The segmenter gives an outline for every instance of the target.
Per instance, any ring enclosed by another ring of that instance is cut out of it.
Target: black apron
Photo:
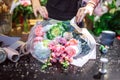
[[[66,20],[69,20],[73,18],[76,14],[78,9],[78,1],[80,0],[48,0],[46,7],[48,11],[49,15],[49,17],[55,19],[60,20],[64,20],[62,21]]]

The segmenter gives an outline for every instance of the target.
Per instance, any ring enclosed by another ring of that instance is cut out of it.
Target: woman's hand
[[[84,7],[78,9],[78,11],[76,15],[76,22],[79,23],[81,22],[86,15],[87,14],[92,15],[94,8],[92,6],[88,6],[88,5]]]
[[[39,0],[32,0],[32,3],[34,14],[37,18],[38,14],[39,13],[43,18],[48,19],[48,12],[45,6],[41,6]]]
[[[39,12],[43,18],[48,19],[48,13],[46,7],[42,6],[38,6],[40,7],[34,7],[33,12],[34,10],[34,14],[37,18]]]
[[[78,9],[78,11],[76,15],[76,22],[79,23],[81,22],[86,15],[87,14],[92,15],[93,12],[95,8],[99,2],[101,0],[90,0],[88,1],[86,6]]]

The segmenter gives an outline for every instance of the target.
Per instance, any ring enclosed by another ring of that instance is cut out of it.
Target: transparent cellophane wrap
[[[79,37],[82,41],[87,43],[88,44],[84,46],[83,45],[84,49],[82,48],[83,51],[85,51],[79,54],[78,53],[76,57],[75,55],[75,59],[74,57],[73,60],[71,64],[76,66],[81,67],[86,63],[88,62],[88,60],[92,59],[96,59],[96,42],[94,38],[89,32],[86,28],[80,28],[75,24],[74,19],[74,17],[68,24],[69,27],[73,27],[74,29],[73,33],[74,32],[77,32],[78,33],[80,37]],[[30,52],[34,58],[35,58],[41,62],[45,63],[48,58],[50,55],[50,54],[46,54],[47,58],[46,56],[46,59],[42,59],[40,55],[38,55],[42,53],[43,52],[39,50],[39,52],[38,50],[39,54],[33,53],[35,52],[33,47],[36,45],[33,45],[33,41],[34,43],[33,39],[35,38],[35,30],[37,26],[38,25],[40,24],[44,27],[49,25],[53,25],[59,22],[62,22],[60,21],[52,20],[52,19],[48,21],[38,22],[33,26],[30,32],[28,39],[27,43],[26,41],[28,51],[30,51]],[[49,51],[47,51],[47,49],[45,50],[49,53]],[[44,28],[47,29],[49,28]]]

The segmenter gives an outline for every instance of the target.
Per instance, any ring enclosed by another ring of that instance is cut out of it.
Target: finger
[[[76,15],[76,24],[78,21],[78,16],[80,13],[79,9]]]
[[[84,9],[79,10],[79,14],[76,16],[78,16],[77,19],[77,23],[81,22],[86,15],[87,14],[87,10],[83,8]]]
[[[80,9],[79,9],[76,16],[76,22],[79,23],[80,21],[80,19],[82,15],[80,14],[84,13],[82,11],[84,10]]]
[[[47,17],[46,13],[47,15],[45,8],[41,7],[40,9],[39,7],[39,13],[40,13],[42,17],[47,18]]]
[[[44,12],[42,8],[38,8],[40,9],[38,11],[42,17],[45,17]]]
[[[81,22],[83,20],[87,13],[87,10],[84,10],[82,14],[81,12],[81,17],[79,18],[79,22]]]
[[[46,8],[44,7],[43,7],[45,15],[45,18],[49,19],[48,18],[48,12]]]
[[[33,10],[34,12],[35,17],[37,17],[37,10]]]

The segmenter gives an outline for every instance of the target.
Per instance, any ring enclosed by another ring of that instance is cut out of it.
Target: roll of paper
[[[7,54],[8,59],[12,61],[13,62],[17,62],[20,58],[20,54],[15,50],[9,47],[4,47],[6,48],[3,48]]]
[[[6,59],[7,55],[5,51],[3,50],[5,49],[0,48],[0,63],[4,62]]]

